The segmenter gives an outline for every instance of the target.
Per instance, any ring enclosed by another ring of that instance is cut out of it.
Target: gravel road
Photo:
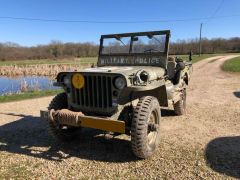
[[[86,130],[80,135],[78,139],[68,145],[56,143],[48,134],[46,128],[46,122],[39,118],[39,110],[47,107],[52,97],[43,98],[0,104],[0,179],[19,178],[26,179],[78,179],[82,178],[99,179],[120,179],[124,178],[139,179],[149,178],[162,179],[229,179],[240,178],[240,74],[225,73],[220,70],[220,65],[226,60],[235,56],[230,55],[210,58],[194,64],[194,69],[187,95],[187,115],[183,116],[175,116],[172,110],[162,110],[161,133],[161,142],[157,151],[150,159],[144,160],[139,160],[135,158],[131,152],[130,140],[128,136],[124,135],[113,138],[107,138],[98,131]]]

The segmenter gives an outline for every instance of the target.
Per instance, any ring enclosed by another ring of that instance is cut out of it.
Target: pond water
[[[59,89],[59,87],[54,87],[53,84],[53,80],[49,79],[48,77],[38,76],[32,76],[16,77],[12,77],[0,76],[0,95],[2,95],[10,93],[17,93],[22,92],[20,91],[24,89],[31,90],[37,90],[35,89],[42,90]]]

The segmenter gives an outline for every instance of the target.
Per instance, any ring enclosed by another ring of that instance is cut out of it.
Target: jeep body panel
[[[88,91],[93,93],[92,97],[95,92],[96,96],[101,96],[105,98],[109,98],[105,96],[110,96],[114,92],[118,92],[118,95],[114,98],[110,98],[110,99],[114,100],[113,104],[123,105],[143,96],[148,94],[152,94],[157,97],[160,97],[153,90],[165,85],[165,81],[164,77],[166,73],[165,69],[160,67],[140,66],[129,67],[123,66],[118,66],[112,67],[108,66],[104,67],[88,68],[80,71],[70,72],[62,72],[58,74],[57,79],[58,85],[63,87],[68,94],[69,109],[70,107],[78,111],[80,110],[84,112],[90,111],[94,110],[97,113],[103,113],[104,110],[108,114],[113,114],[116,110],[118,106],[111,106],[106,109],[101,107],[95,109],[89,105],[89,107],[80,107],[82,102],[73,102],[75,97],[80,98],[79,91],[75,89],[72,85],[66,87],[63,80],[65,78],[72,79],[73,75],[78,73],[83,75],[86,79],[86,81],[90,81],[86,84],[88,87],[89,82],[93,85],[82,91],[86,91],[80,93],[85,93]],[[136,76],[137,73],[143,71],[143,70],[149,74],[149,79],[147,83],[142,85],[134,85],[132,81]],[[113,82],[116,77],[121,77],[125,79],[126,83],[126,87],[122,90],[118,90],[114,87]],[[105,83],[105,79],[101,79],[101,82],[95,82],[94,78],[98,78],[103,77],[111,78],[111,83],[107,82]],[[166,88],[160,88],[160,94],[164,95],[165,93],[164,99],[167,99],[166,92]],[[105,87],[108,84],[112,84],[107,87],[113,92],[109,93]],[[162,102],[163,106],[166,106],[166,100]],[[103,80],[105,85],[100,85]],[[99,88],[103,88],[105,90],[100,90]],[[88,97],[92,102],[91,97]],[[86,98],[85,101],[89,101]],[[163,98],[158,98],[159,100]],[[89,94],[85,95],[89,96]],[[98,85],[95,84],[98,83]]]

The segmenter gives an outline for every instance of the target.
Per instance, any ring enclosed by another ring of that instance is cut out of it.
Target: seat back
[[[174,79],[176,71],[176,65],[175,58],[171,57],[168,58],[167,71],[169,79]]]

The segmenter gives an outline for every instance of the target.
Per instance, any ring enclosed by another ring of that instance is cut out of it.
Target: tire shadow
[[[175,110],[165,109],[161,109],[161,115],[162,117],[173,116],[177,116],[174,111]]]
[[[237,137],[223,137],[217,138],[208,143],[205,150],[205,158],[207,163],[214,171],[225,174],[232,177],[239,178],[240,178],[240,136],[235,136]]]
[[[66,143],[61,143],[52,138],[48,133],[47,122],[38,117],[36,117],[20,114],[10,114],[13,115],[22,117],[19,120],[0,126],[0,151],[6,151],[12,153],[18,154],[22,154],[38,158],[42,158],[55,161],[61,161],[64,159],[71,157],[75,157],[92,160],[108,162],[127,162],[139,160],[131,153],[131,147],[130,142],[131,141],[117,138],[106,139],[101,131],[86,129],[82,130],[73,142],[65,144]]]
[[[237,92],[233,92],[234,96],[238,98],[240,98],[240,92],[236,91]]]

